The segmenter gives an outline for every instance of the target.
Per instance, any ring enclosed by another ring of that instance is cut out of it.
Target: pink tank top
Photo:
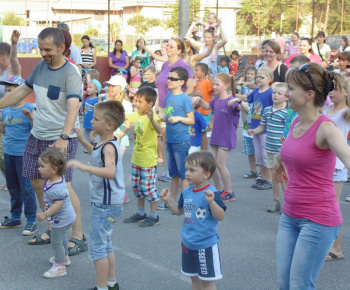
[[[305,218],[314,222],[327,226],[336,226],[342,224],[342,220],[339,206],[336,200],[336,196],[333,181],[333,173],[335,168],[336,156],[330,149],[324,150],[319,148],[316,144],[316,134],[321,123],[326,121],[333,122],[327,117],[323,115],[299,138],[294,138],[292,133],[295,126],[299,121],[299,117],[296,118],[291,127],[290,132],[282,146],[281,151],[281,157],[286,167],[289,177],[285,192],[285,202],[282,211],[293,218]]]

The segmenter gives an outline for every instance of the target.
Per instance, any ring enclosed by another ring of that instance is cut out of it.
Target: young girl
[[[241,99],[234,97],[234,88],[233,91],[232,96],[229,95],[230,87],[235,88],[235,79],[224,73],[218,73],[215,78],[213,86],[214,94],[219,95],[208,103],[204,102],[201,98],[196,97],[192,99],[195,105],[197,102],[202,108],[207,110],[212,109],[214,113],[214,117],[212,134],[210,142],[211,152],[215,157],[217,164],[217,168],[213,176],[215,186],[220,192],[224,202],[233,201],[236,199],[231,187],[231,180],[230,173],[226,166],[226,161],[229,157],[230,151],[236,148],[237,138],[237,128],[239,120],[240,111],[249,112],[249,107],[247,104],[243,103]],[[224,184],[224,189],[222,189],[221,178]],[[231,132],[231,134],[222,134],[222,132]]]
[[[254,178],[258,177],[256,166],[255,155],[253,141],[253,137],[248,135],[247,130],[250,129],[251,119],[251,114],[252,104],[248,104],[250,107],[250,111],[246,114],[243,112],[241,116],[242,117],[243,129],[242,133],[243,137],[243,153],[248,156],[248,159],[250,167],[250,171],[242,176],[245,178]],[[254,82],[256,75],[256,70],[254,65],[250,65],[252,66],[247,66],[245,70],[243,82],[243,86],[239,86],[239,94],[237,94],[237,98],[246,98],[253,90],[247,86],[244,86],[244,84]]]
[[[350,101],[349,93],[347,91],[347,86],[343,76],[336,73],[334,76],[334,90],[329,93],[330,100],[333,102],[333,105],[328,106],[324,109],[323,114],[329,117],[341,131],[346,141],[347,137],[350,128],[350,109],[348,105]],[[335,170],[333,178],[334,186],[336,193],[337,202],[340,203],[340,198],[342,191],[344,182],[347,181],[347,170],[342,162],[337,157],[336,162]],[[325,261],[338,260],[344,258],[340,247],[342,234],[342,228],[338,238],[334,243]],[[349,86],[350,84],[350,80],[347,80]]]
[[[251,129],[257,128],[260,124],[265,108],[273,105],[272,98],[273,90],[269,87],[272,83],[273,77],[273,71],[269,68],[265,67],[261,67],[257,72],[256,81],[257,88],[247,96],[242,96],[242,100],[247,101],[253,106],[251,113]],[[256,159],[256,163],[260,166],[260,170],[262,178],[257,180],[256,183],[252,187],[257,189],[259,185],[264,186],[265,189],[272,189],[272,176],[266,168],[267,162],[267,157],[265,149],[266,135],[266,130],[263,133],[255,135],[253,137],[254,150]]]
[[[51,269],[42,275],[46,278],[55,278],[67,275],[66,268],[65,266],[72,264],[68,256],[68,242],[66,237],[66,233],[73,223],[75,221],[76,215],[70,201],[68,189],[63,176],[66,169],[66,159],[62,152],[61,152],[53,148],[42,153],[39,158],[39,171],[41,175],[46,181],[44,187],[44,196],[45,212],[39,213],[37,216],[38,221],[42,221],[46,219],[51,223],[51,241],[54,251],[54,256],[49,260],[53,265]]]
[[[140,59],[136,58],[133,62],[131,67],[130,70],[130,88],[133,90],[137,91],[140,85],[142,80],[141,75],[142,70],[141,65]],[[134,96],[130,93],[129,97],[130,96]]]

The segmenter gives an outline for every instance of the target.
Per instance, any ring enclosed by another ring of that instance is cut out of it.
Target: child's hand
[[[81,162],[77,160],[69,160],[66,165],[67,168],[74,168],[81,169],[84,164]]]
[[[12,45],[16,45],[17,44],[20,37],[20,32],[17,30],[13,30],[11,38],[11,41]]]
[[[215,195],[213,191],[209,190],[206,190],[204,191],[206,199],[209,204],[214,201],[214,199]]]
[[[97,136],[96,132],[92,131],[89,135],[90,140],[87,141],[92,142]],[[83,134],[82,137],[83,139]]]
[[[228,102],[228,106],[233,106],[235,103],[240,101],[242,99],[238,98],[235,98],[229,101]]]
[[[28,109],[24,108],[22,108],[21,111],[22,114],[25,115],[30,121],[32,118],[32,114],[31,113]]]
[[[153,110],[151,106],[149,106],[147,113],[148,118],[152,121],[153,119]]]
[[[165,202],[168,202],[170,199],[170,190],[167,188],[166,188],[162,190],[160,194],[160,198]]]
[[[194,106],[195,106],[200,102],[201,98],[199,97],[192,97],[191,99],[193,107]]]
[[[46,219],[46,216],[44,212],[37,214],[37,220],[40,222]]]
[[[168,121],[169,123],[173,123],[174,124],[175,123],[180,122],[181,118],[182,117],[177,116],[173,116],[169,118]]]
[[[80,128],[78,127],[76,127],[72,129],[77,135],[78,140],[80,141],[84,139],[83,134]]]
[[[248,129],[247,131],[248,135],[251,135],[249,136],[254,135],[254,129]]]

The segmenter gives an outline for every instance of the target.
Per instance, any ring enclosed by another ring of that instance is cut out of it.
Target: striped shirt
[[[273,153],[279,153],[282,145],[281,140],[281,136],[283,136],[283,132],[287,115],[287,109],[276,110],[271,106],[265,108],[263,116],[261,122],[261,124],[266,126],[266,141],[265,148],[266,152]]]
[[[85,53],[83,47],[81,50],[82,63],[85,64],[92,64],[93,62],[93,56],[92,49],[90,46],[90,50],[89,53]]]

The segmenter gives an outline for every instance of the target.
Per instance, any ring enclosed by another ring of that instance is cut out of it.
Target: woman
[[[150,56],[148,52],[144,49],[145,44],[145,40],[142,38],[141,38],[137,40],[136,46],[136,50],[133,51],[131,55],[131,61],[133,61],[137,58],[139,58],[141,62],[141,66],[142,70],[145,70],[146,67],[150,65]]]
[[[291,36],[291,39],[292,43],[286,46],[284,58],[286,59],[290,56],[294,54],[300,54],[299,45],[299,34],[297,32],[293,32]]]
[[[328,67],[329,64],[328,63],[331,59],[331,49],[329,45],[325,43],[325,39],[326,37],[324,32],[323,31],[319,31],[316,36],[317,42],[312,44],[312,49],[315,54],[319,55],[322,60],[322,66],[324,67]]]
[[[337,202],[333,181],[333,175],[337,156],[349,170],[350,166],[350,150],[341,132],[329,118],[321,114],[320,108],[324,105],[327,95],[334,89],[333,75],[319,65],[314,63],[303,64],[299,69],[291,69],[288,73],[286,79],[288,86],[287,94],[290,108],[298,114],[291,127],[280,153],[274,164],[274,180],[281,181],[288,177],[288,181],[285,191],[285,200],[279,224],[276,243],[276,259],[278,284],[280,289],[315,289],[315,283],[324,262],[333,244],[339,233],[342,222],[339,204]]]
[[[285,82],[285,76],[288,69],[286,65],[282,64],[278,59],[278,57],[281,53],[280,47],[278,43],[272,41],[265,45],[264,55],[265,63],[261,66],[270,68],[273,72],[273,82]]]
[[[109,53],[108,58],[108,63],[111,71],[111,75],[112,77],[114,71],[118,70],[122,70],[123,76],[126,79],[128,75],[127,70],[129,66],[130,62],[129,57],[126,51],[122,49],[123,43],[121,40],[116,40],[115,43],[115,47],[113,51]]]
[[[340,45],[339,49],[334,52],[331,52],[331,55],[336,56],[337,56],[344,51],[350,51],[350,45],[347,37],[343,35],[342,37],[341,35],[340,41]]]
[[[91,42],[90,43],[90,38],[86,35],[84,35],[81,39],[83,46],[81,49],[82,65],[86,70],[92,69],[96,66],[97,62],[96,51]]]
[[[285,62],[285,64],[288,68],[291,60],[292,59],[296,56],[302,54],[300,55],[304,55],[309,58],[310,62],[315,62],[313,63],[321,64],[322,62],[322,60],[318,55],[314,54],[312,49],[311,48],[312,43],[311,39],[307,38],[302,38],[300,41],[299,46],[300,54],[294,54],[289,57]]]
[[[205,30],[204,38],[204,42],[205,43],[196,41],[192,38],[189,38],[194,26],[199,22],[195,18],[185,37],[190,40],[191,43],[194,48],[200,53],[204,53],[208,51],[212,45],[214,41],[214,31],[211,29]],[[219,49],[223,47],[227,42],[227,38],[223,27],[219,21],[219,25],[221,32],[222,38],[223,40],[219,42],[215,45],[213,50],[211,54],[201,60],[202,63],[206,63],[208,66],[210,70],[211,68],[213,78],[216,78],[215,77],[217,73],[217,67],[218,53]]]

